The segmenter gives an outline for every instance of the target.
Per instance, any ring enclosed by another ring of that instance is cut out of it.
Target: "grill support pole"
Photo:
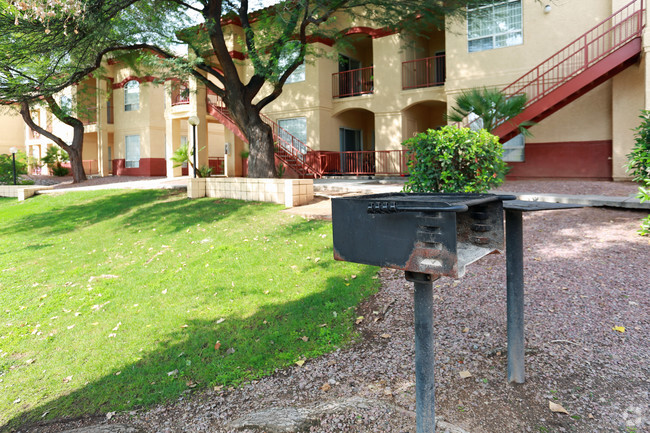
[[[434,362],[433,295],[433,282],[437,277],[427,274],[407,272],[405,274],[406,279],[414,283],[414,311],[415,333],[415,361],[416,383],[416,433],[435,433],[435,395]]]
[[[507,375],[508,383],[524,383],[525,379],[524,364],[524,287],[523,262],[523,219],[521,210],[505,209],[506,231],[506,255],[507,277]]]

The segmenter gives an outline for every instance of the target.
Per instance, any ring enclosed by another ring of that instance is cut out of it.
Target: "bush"
[[[643,202],[650,201],[650,111],[642,110],[641,116],[639,116],[642,121],[640,125],[635,130],[635,145],[631,153],[627,155],[629,161],[625,168],[632,173],[634,181],[640,183],[638,198]],[[644,235],[650,235],[650,215],[643,220],[639,234]]]
[[[198,177],[202,178],[206,178],[211,176],[213,172],[213,168],[206,165],[204,165],[196,169]]]
[[[0,184],[13,184],[13,159],[11,154],[2,154],[0,157]],[[23,174],[27,174],[27,158],[25,153],[21,151],[18,151],[15,156],[17,183],[22,184],[19,176]]]
[[[69,169],[65,167],[64,167],[60,165],[62,164],[58,163],[50,167],[53,175],[58,177],[67,176],[69,173]]]
[[[406,146],[411,156],[408,165],[410,176],[404,187],[405,192],[440,192],[451,193],[460,192],[475,193],[484,192],[503,183],[508,168],[502,159],[503,149],[499,139],[485,130],[473,131],[468,128],[459,128],[450,125],[437,130],[429,130],[405,141],[402,145]]]

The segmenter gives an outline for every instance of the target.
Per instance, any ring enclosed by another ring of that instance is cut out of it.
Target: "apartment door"
[[[362,164],[362,155],[359,151],[363,151],[363,137],[362,130],[344,128],[340,128],[341,169],[341,173],[358,173]],[[359,153],[349,153],[351,152],[359,152]]]
[[[361,73],[359,70],[361,67],[361,62],[357,60],[344,55],[339,55],[339,96],[351,96],[360,93],[361,89]]]

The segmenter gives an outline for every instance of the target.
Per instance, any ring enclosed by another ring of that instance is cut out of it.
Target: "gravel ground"
[[[436,338],[436,410],[445,420],[472,433],[549,432],[650,432],[650,359],[647,335],[650,325],[649,272],[650,240],[635,234],[644,212],[588,208],[524,214],[524,231],[526,295],[526,384],[506,385],[505,254],[491,255],[468,267],[466,276],[459,280],[443,278],[434,283]],[[109,422],[133,425],[147,432],[230,432],[229,423],[245,414],[269,408],[305,408],[319,403],[356,397],[375,402],[323,414],[310,432],[413,432],[415,403],[412,287],[399,271],[381,270],[382,289],[359,307],[358,315],[365,318],[358,324],[359,338],[351,346],[236,389],[212,390],[183,395],[176,403],[112,417],[92,418],[21,429],[25,432],[54,433],[85,425]],[[521,191],[623,195],[621,184],[602,185],[565,192],[557,188],[565,183],[552,182],[553,190],[545,190],[548,184]],[[552,413],[548,401],[562,405],[570,414]],[[502,190],[514,191],[511,185],[525,182],[510,182]],[[471,377],[461,378],[460,371],[470,371]],[[625,327],[624,333],[613,329],[619,326]],[[243,429],[249,433],[263,430]]]

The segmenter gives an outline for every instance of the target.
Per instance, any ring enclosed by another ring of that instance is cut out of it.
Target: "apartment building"
[[[166,129],[170,113],[187,118],[188,95],[177,93],[185,87],[175,82],[160,83],[155,77],[138,75],[129,67],[118,62],[108,61],[104,68],[107,73],[100,78],[90,77],[58,95],[57,100],[63,106],[72,107],[76,115],[84,124],[83,166],[87,175],[154,176],[180,175],[188,170],[181,167],[174,169],[167,152],[166,139]],[[223,127],[216,123],[206,129],[206,135],[201,137],[203,152],[206,158],[205,164],[211,164],[215,171],[223,170]],[[37,123],[69,143],[72,139],[72,128],[57,120],[44,105],[32,108],[32,117]],[[48,147],[54,145],[50,140],[25,126],[21,119],[21,132],[25,130],[25,151],[37,160],[43,157]],[[188,124],[177,119],[178,127],[175,131],[179,143],[188,142]]]
[[[467,89],[486,86],[504,89],[507,94],[527,93],[530,102],[520,119],[537,122],[530,130],[532,138],[517,136],[514,128],[504,123],[495,132],[507,143],[506,157],[511,167],[510,176],[514,178],[572,178],[621,180],[627,178],[623,165],[633,144],[633,128],[637,125],[639,112],[650,104],[646,56],[647,49],[646,11],[643,1],[595,0],[545,1],[527,0],[504,0],[467,13],[467,19],[450,22],[445,30],[435,30],[415,40],[405,40],[401,36],[363,21],[350,22],[342,18],[336,22],[345,30],[348,48],[337,56],[323,56],[308,63],[293,74],[280,98],[263,111],[273,126],[280,149],[277,156],[300,175],[357,174],[406,174],[405,157],[401,143],[415,133],[447,124],[445,114],[453,106],[456,95]],[[191,112],[208,123],[217,122],[224,126],[224,147],[234,150],[226,159],[227,173],[240,174],[235,155],[247,145],[224,108],[198,84],[190,96]],[[239,62],[241,74],[250,75],[250,67],[234,41],[232,57],[244,59]],[[313,45],[324,53],[332,53],[333,43],[320,40]],[[234,35],[241,34],[241,29],[231,22],[227,30]],[[177,128],[167,122],[167,135],[178,136]],[[180,141],[176,137],[167,150],[173,150]]]

